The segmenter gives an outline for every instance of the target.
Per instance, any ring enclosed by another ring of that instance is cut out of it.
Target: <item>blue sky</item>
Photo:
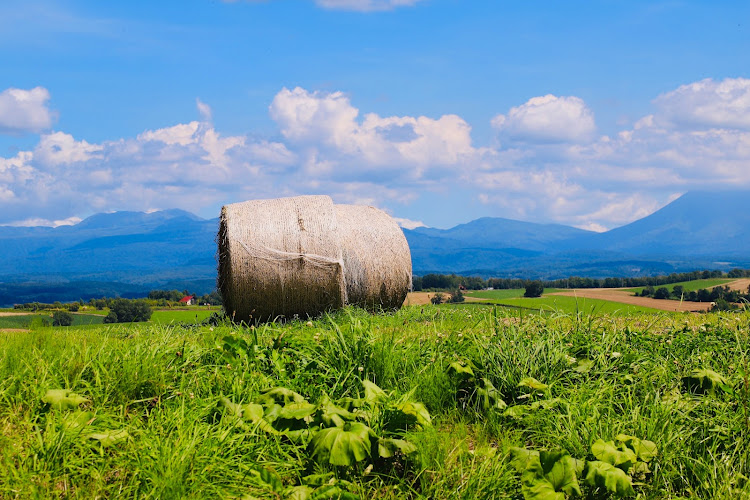
[[[750,9],[748,2],[614,1],[571,2],[450,0],[401,0],[133,1],[129,2],[4,0],[0,6],[0,224],[49,225],[74,222],[99,211],[181,208],[214,218],[223,204],[251,199],[306,194],[330,194],[336,202],[373,204],[409,225],[448,227],[485,215],[564,224],[596,230],[613,228],[649,214],[688,190],[750,188]]]

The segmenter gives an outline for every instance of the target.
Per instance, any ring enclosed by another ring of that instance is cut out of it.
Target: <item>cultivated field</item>
[[[0,334],[0,498],[567,498],[610,498],[610,492],[644,498],[748,498],[750,494],[750,396],[748,372],[750,313],[635,313],[625,316],[586,312],[536,314],[490,306],[418,306],[376,316],[354,308],[315,320],[244,328],[228,324],[133,324],[59,328],[32,326],[30,331]]]

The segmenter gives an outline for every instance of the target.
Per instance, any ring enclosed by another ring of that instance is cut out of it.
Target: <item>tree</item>
[[[674,285],[674,286],[671,293],[672,297],[676,298],[677,299],[682,299],[683,297],[684,291],[684,287],[681,285]]]
[[[668,299],[670,295],[670,294],[669,290],[665,287],[660,287],[656,289],[654,293],[653,298],[658,299]]]
[[[71,326],[73,322],[73,315],[66,311],[54,311],[52,318],[53,322],[52,323],[53,326]]]
[[[543,294],[544,288],[544,284],[540,281],[537,280],[529,282],[526,286],[525,289],[524,297],[528,297],[531,298],[535,297],[539,297]]]
[[[459,303],[464,302],[465,299],[463,294],[460,289],[456,289],[451,292],[449,302],[454,303]]]
[[[136,322],[147,321],[150,319],[152,312],[151,308],[145,300],[140,299],[136,300],[120,299],[115,299],[110,308],[110,312],[104,322],[111,323]]]
[[[443,294],[438,292],[433,295],[430,300],[432,304],[437,305],[438,305],[444,302],[444,298]]]

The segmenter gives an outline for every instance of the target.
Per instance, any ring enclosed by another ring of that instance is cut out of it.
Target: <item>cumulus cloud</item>
[[[750,79],[742,78],[728,78],[721,81],[715,81],[711,79],[706,79],[681,86],[674,90],[663,94],[657,97],[654,102],[660,112],[661,117],[680,128],[721,128],[750,130]]]
[[[195,211],[245,199],[328,193],[338,202],[374,205],[398,215],[398,208],[425,196],[462,192],[469,204],[479,200],[487,209],[476,215],[494,215],[537,222],[557,222],[593,230],[615,227],[649,214],[683,192],[714,186],[750,187],[750,131],[735,110],[744,105],[740,90],[746,81],[703,82],[685,85],[656,98],[652,112],[610,137],[597,136],[593,113],[578,97],[537,96],[492,120],[503,140],[499,147],[478,147],[473,144],[471,127],[461,116],[384,116],[358,108],[346,93],[282,88],[273,98],[268,112],[279,128],[277,140],[223,134],[212,124],[210,106],[197,98],[195,103],[200,119],[163,128],[145,130],[132,137],[97,143],[60,131],[42,133],[35,148],[0,159],[0,223],[36,220],[51,224],[99,211],[183,208]],[[716,112],[679,111],[677,101],[696,100],[699,94],[703,109]],[[401,220],[402,227],[418,227],[423,221]],[[428,220],[425,213],[424,222],[440,226],[441,221]]]
[[[492,126],[512,140],[535,143],[586,142],[593,138],[596,130],[593,112],[587,107],[583,100],[577,97],[559,97],[549,94],[544,96],[532,98],[522,105],[510,109],[507,115],[499,114],[492,119]]]
[[[49,166],[57,166],[63,164],[69,165],[69,164],[85,162],[93,158],[99,158],[103,147],[96,145],[90,144],[84,140],[76,141],[72,135],[61,132],[56,132],[50,134],[42,135],[39,143],[34,152],[34,158],[43,164]]]
[[[394,219],[399,226],[406,229],[414,229],[420,227],[427,227],[422,221],[410,220],[412,219],[394,217]]]
[[[461,165],[484,153],[472,147],[471,128],[462,118],[455,115],[444,115],[437,119],[422,116],[382,117],[374,113],[367,114],[360,120],[358,108],[352,105],[348,96],[341,92],[326,93],[309,91],[298,87],[292,90],[284,88],[275,97],[269,108],[271,117],[277,122],[284,137],[309,158],[315,158],[316,171],[332,174],[338,166],[345,168],[349,174],[361,170],[372,174],[371,166],[379,169],[400,170],[408,169],[410,175],[420,178],[426,170],[448,165]]]
[[[50,97],[48,90],[42,87],[36,87],[30,90],[10,88],[0,92],[0,133],[16,134],[34,132],[40,132],[51,127],[53,119],[53,115],[46,105]]]

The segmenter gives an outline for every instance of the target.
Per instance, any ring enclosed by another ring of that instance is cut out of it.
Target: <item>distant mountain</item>
[[[445,230],[421,227],[411,230],[411,234],[419,234],[436,238],[454,240],[465,246],[480,248],[512,248],[538,252],[547,251],[551,245],[559,241],[568,240],[596,233],[558,224],[539,224],[500,218],[485,217]]]
[[[740,258],[747,260],[750,256],[750,192],[728,191],[724,192],[690,192],[645,218],[587,239],[569,242],[576,246],[590,242],[593,248],[639,255],[682,257],[703,257],[716,260]]]
[[[449,229],[421,228],[403,231],[411,248],[414,274],[443,273],[475,274],[486,276],[553,279],[577,275],[595,277],[652,275],[700,269],[729,269],[733,267],[750,268],[750,212],[747,208],[750,192],[730,192],[712,193],[690,192],[645,218],[604,233],[596,233],[557,224],[537,224],[499,218],[482,218]],[[217,219],[206,220],[181,210],[167,210],[152,213],[122,212],[94,215],[73,226],[49,227],[0,227],[0,306],[18,302],[85,299],[107,295],[138,296],[156,288],[176,288],[204,294],[215,287]]]
[[[199,293],[206,293],[214,289],[216,272],[216,246],[214,241],[218,227],[218,219],[206,220],[181,210],[169,210],[152,213],[126,212],[94,215],[73,226],[47,227],[0,227],[0,305],[17,302],[20,297],[33,298],[39,296],[45,288],[60,287],[69,292],[61,292],[57,300],[75,300],[92,296],[101,297],[101,292],[119,290],[122,296],[142,294],[153,288],[186,288]]]

